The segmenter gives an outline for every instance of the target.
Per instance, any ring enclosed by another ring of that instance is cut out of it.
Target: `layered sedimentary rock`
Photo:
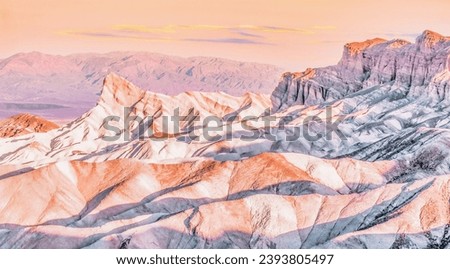
[[[294,104],[312,105],[341,98],[345,95],[375,86],[388,85],[394,89],[401,88],[407,90],[409,98],[414,98],[426,96],[434,101],[450,100],[448,95],[450,76],[450,38],[441,35],[427,30],[420,35],[413,44],[403,40],[392,40],[388,41],[378,38],[365,41],[346,44],[342,57],[337,65],[323,68],[309,69],[303,72],[295,73],[285,73],[276,89],[272,94],[273,108],[276,112]]]
[[[0,118],[8,117],[16,114],[25,112],[38,115],[50,119],[73,120],[94,106],[101,88],[104,77],[109,73],[115,73],[133,82],[141,88],[152,92],[170,95],[176,95],[186,91],[199,91],[204,92],[219,91],[238,96],[250,92],[270,94],[277,83],[278,79],[283,70],[273,65],[233,61],[224,59],[208,57],[200,57],[184,58],[153,53],[141,52],[117,52],[102,54],[89,53],[64,56],[44,54],[37,52],[16,54],[6,59],[0,59]]]

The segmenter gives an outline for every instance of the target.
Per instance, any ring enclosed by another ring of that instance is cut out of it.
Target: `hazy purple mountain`
[[[246,92],[269,93],[275,88],[282,72],[280,68],[272,65],[232,61],[218,58],[200,57],[184,58],[153,53],[139,52],[116,52],[104,54],[78,54],[66,56],[58,56],[34,52],[18,54],[0,61],[0,118],[23,112],[28,112],[52,119],[72,119],[80,115],[94,105],[97,100],[104,78],[108,73],[113,72],[127,79],[142,88],[154,92],[173,95],[186,91],[221,91],[234,95],[241,95]]]

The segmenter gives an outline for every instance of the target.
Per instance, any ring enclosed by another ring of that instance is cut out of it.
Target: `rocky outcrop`
[[[360,248],[412,247],[417,248],[449,248],[448,237],[450,180],[449,176],[427,178],[411,183],[393,184],[387,181],[390,171],[397,166],[395,162],[367,162],[344,159],[338,160],[324,160],[300,154],[265,153],[239,162],[203,160],[168,164],[153,164],[134,159],[120,159],[98,163],[75,161],[58,162],[0,180],[0,210],[6,214],[0,214],[0,248],[124,248],[133,248]],[[404,236],[404,241],[396,239]]]
[[[28,114],[20,114],[0,121],[0,138],[13,137],[30,133],[37,133],[46,132],[58,128],[58,125],[52,122],[46,120],[37,116],[32,115]]]
[[[422,33],[413,44],[403,40],[394,40],[388,41],[378,38],[365,41],[346,44],[342,57],[337,65],[323,68],[311,69],[298,73],[285,73],[272,95],[273,109],[278,111],[295,104],[313,105],[343,97],[348,94],[377,85],[388,85],[392,87],[406,89],[409,98],[423,97],[425,93],[433,101],[450,101],[449,90],[450,38],[427,30]]]

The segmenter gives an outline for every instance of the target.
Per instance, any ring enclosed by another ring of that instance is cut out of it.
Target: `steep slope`
[[[40,117],[28,114],[20,114],[0,121],[0,138],[20,136],[25,134],[32,133],[36,133],[47,132],[54,129],[58,128],[58,125],[52,122],[46,120]]]
[[[114,72],[131,81],[140,87],[153,92],[174,95],[193,90],[205,92],[212,92],[221,91],[234,95],[241,95],[248,92],[270,93],[277,84],[277,80],[282,70],[272,65],[240,62],[216,58],[198,57],[184,58],[153,53],[135,52],[118,52],[103,54],[80,54],[65,56],[50,55],[34,52],[17,54],[0,62],[0,118],[19,113],[27,112],[51,119],[74,119],[91,108],[95,103],[104,78],[108,73]]]

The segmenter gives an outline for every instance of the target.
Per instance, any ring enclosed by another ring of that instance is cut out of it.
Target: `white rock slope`
[[[310,69],[299,73],[285,73],[279,85],[273,93],[272,100],[276,111],[294,104],[300,104],[313,105],[337,99],[352,93],[375,86],[387,85],[393,89],[401,88],[406,90],[409,97],[413,98],[426,96],[434,101],[450,100],[449,94],[450,86],[450,38],[428,30],[416,39],[416,43],[412,44],[403,40],[395,40],[387,41],[379,38],[346,44],[342,57],[337,65],[323,68]]]

